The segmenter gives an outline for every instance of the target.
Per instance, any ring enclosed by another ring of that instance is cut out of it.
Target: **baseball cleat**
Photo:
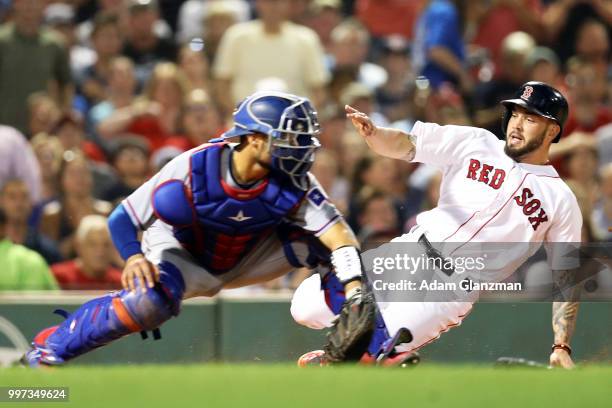
[[[416,352],[402,352],[398,353],[393,353],[389,355],[385,358],[376,362],[380,366],[390,366],[404,368],[414,366],[420,363],[420,355]]]
[[[46,366],[51,366],[63,364],[64,360],[58,357],[50,350],[45,347],[46,339],[57,330],[58,326],[54,326],[40,332],[34,339],[32,343],[32,348],[24,354],[20,360],[21,364],[28,367],[35,368]]]
[[[420,363],[420,355],[416,352],[392,352],[385,355],[380,355],[376,357],[366,352],[359,361],[359,364],[386,367],[399,367],[404,368],[414,366]]]
[[[327,359],[323,350],[315,350],[304,354],[298,359],[297,363],[298,367],[318,366],[321,367],[327,366],[330,364]]]

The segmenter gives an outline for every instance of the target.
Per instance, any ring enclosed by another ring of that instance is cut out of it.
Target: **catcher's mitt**
[[[324,348],[325,354],[329,362],[334,363],[345,361],[352,361],[359,360],[367,349],[375,327],[375,318],[376,306],[374,298],[372,294],[367,292],[359,292],[344,302],[341,312],[327,336],[328,341]]]

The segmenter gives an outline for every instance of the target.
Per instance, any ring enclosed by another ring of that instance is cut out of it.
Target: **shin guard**
[[[74,312],[66,316],[66,320],[59,325],[44,330],[37,335],[33,342],[33,350],[26,356],[31,366],[38,361],[47,364],[60,364],[71,359],[126,335],[136,332],[157,329],[163,322],[180,313],[180,305],[185,288],[183,279],[177,267],[168,262],[163,262],[159,265],[160,271],[160,282],[153,288],[149,288],[143,293],[139,287],[133,292],[124,290],[87,302]]]

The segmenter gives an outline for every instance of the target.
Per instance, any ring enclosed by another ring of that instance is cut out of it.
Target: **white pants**
[[[473,302],[379,302],[378,306],[390,336],[394,336],[400,328],[408,328],[413,336],[413,340],[395,348],[399,351],[414,351],[438,338],[443,333],[454,327],[459,325],[472,308]],[[303,281],[292,297],[291,314],[296,322],[310,328],[321,329],[331,326],[335,316],[326,304],[324,293],[321,289],[321,278],[318,273]],[[415,229],[409,233],[396,238],[391,242],[416,242],[424,231]]]
[[[156,265],[164,261],[170,262],[179,269],[185,282],[185,299],[197,296],[213,296],[224,288],[236,288],[270,280],[286,274],[295,269],[286,259],[281,241],[273,234],[262,240],[231,270],[222,274],[214,275],[200,265],[181,245],[173,235],[170,226],[158,220],[144,232],[142,240],[142,247],[147,259]],[[291,243],[296,256],[302,263],[306,258],[308,253],[307,245],[299,242]]]

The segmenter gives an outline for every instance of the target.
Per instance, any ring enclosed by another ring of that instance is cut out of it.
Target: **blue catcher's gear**
[[[191,169],[189,189],[179,180],[169,180],[157,187],[152,198],[154,210],[158,218],[174,227],[174,236],[208,271],[214,274],[224,273],[236,266],[253,247],[265,237],[273,232],[290,212],[299,206],[305,192],[296,187],[285,178],[269,177],[258,186],[250,190],[235,189],[222,179],[220,162],[221,154],[225,144],[215,144],[194,152],[191,158]]]
[[[316,112],[308,99],[294,95],[280,92],[259,92],[248,97],[240,103],[233,115],[234,119],[234,127],[218,138],[210,141],[217,142],[240,136],[256,133],[268,135],[272,159],[271,168],[289,177],[294,185],[303,190],[307,190],[308,186],[307,173],[313,164],[315,150],[321,146],[316,136],[321,132]]]
[[[139,286],[134,292],[124,290],[87,302],[70,315],[64,311],[55,311],[66,318],[61,324],[43,330],[34,339],[31,350],[25,355],[23,361],[30,366],[36,366],[40,364],[57,365],[131,333],[141,331],[144,339],[146,330],[153,330],[156,338],[160,337],[156,329],[168,319],[179,314],[181,301],[185,287],[180,271],[171,263],[165,261],[159,264],[160,274],[160,282],[153,288],[148,288],[144,294]]]

